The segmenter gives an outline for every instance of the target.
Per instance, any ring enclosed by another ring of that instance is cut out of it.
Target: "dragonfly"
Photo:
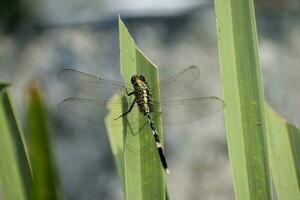
[[[162,166],[167,174],[169,171],[165,157],[162,144],[153,120],[159,116],[162,116],[163,124],[168,125],[182,125],[190,123],[223,109],[223,102],[220,98],[213,96],[188,98],[178,97],[192,86],[200,78],[200,71],[198,67],[194,66],[190,66],[173,76],[159,82],[159,91],[156,91],[153,86],[147,82],[147,78],[142,74],[136,74],[132,76],[130,85],[124,82],[107,79],[72,69],[64,69],[58,72],[57,76],[60,81],[71,88],[81,92],[89,97],[85,98],[69,98],[65,99],[59,104],[59,108],[62,112],[67,113],[78,118],[97,123],[101,123],[101,116],[108,111],[107,105],[110,104],[110,109],[113,119],[117,121],[129,115],[137,115],[132,118],[139,120],[142,116],[145,120],[145,124],[149,124],[158,152]],[[119,102],[111,102],[110,97],[116,90],[130,102],[129,107],[124,112],[124,103]],[[161,99],[157,101],[154,95],[156,95],[160,93]],[[124,123],[116,123],[116,126],[122,125],[123,127]],[[138,112],[132,112],[133,108],[138,109]],[[131,122],[130,127],[135,126]]]

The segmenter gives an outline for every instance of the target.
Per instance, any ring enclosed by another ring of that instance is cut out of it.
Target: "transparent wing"
[[[199,119],[222,110],[224,106],[223,102],[220,98],[216,97],[197,97],[199,98],[176,99],[169,99],[160,101],[161,108],[161,112],[157,109],[159,102],[154,102],[154,113],[161,113],[163,118],[163,125],[182,125],[186,124],[191,123]]]
[[[182,125],[190,123],[214,113],[215,113],[223,109],[223,101],[217,97],[198,97],[200,98],[177,99],[171,99],[164,101],[160,103],[161,107],[161,112],[157,109],[159,106],[159,102],[153,102],[154,111],[151,115],[153,119],[161,115],[163,116],[163,125]],[[108,102],[107,100],[96,99],[76,98],[69,98],[62,101],[59,105],[59,110],[72,116],[81,119],[98,124],[104,124],[104,118],[108,112],[107,106]],[[116,102],[109,102],[110,106],[110,117],[114,119],[118,118],[124,112],[122,103]],[[133,119],[137,119],[142,118],[140,112],[130,112],[128,115]],[[115,126],[123,126],[123,123],[120,123],[118,120],[125,120],[125,118],[121,118],[116,121],[117,122],[110,125]],[[131,121],[130,125],[133,129],[137,124]],[[136,105],[133,109],[138,109]]]
[[[154,102],[154,111],[153,116],[158,116],[162,114],[164,124],[169,125],[180,125],[190,123],[196,120],[223,109],[223,101],[216,97],[205,97],[182,99],[169,99],[172,97],[179,95],[193,84],[198,78],[200,73],[198,67],[193,66],[186,69],[174,76],[161,82],[161,93],[162,97],[161,106],[161,112],[157,109],[159,102]],[[106,107],[108,100],[102,100],[109,97],[118,90],[125,90],[124,83],[100,78],[81,72],[71,69],[66,69],[58,72],[58,79],[67,85],[74,89],[81,91],[87,95],[98,99],[71,98],[66,99],[59,105],[59,109],[63,112],[67,113],[78,118],[97,123],[103,123],[103,119],[108,111]],[[119,117],[122,113],[122,104],[118,102],[111,102],[111,116],[115,118]],[[130,90],[132,86],[126,86],[126,89]]]
[[[62,82],[67,85],[71,88],[80,91],[90,97],[97,98],[107,99],[111,96],[118,90],[124,90],[125,88],[129,91],[133,90],[131,85],[126,85],[122,82],[105,79],[98,77],[82,72],[72,69],[65,69],[57,73],[57,78]],[[175,97],[181,94],[188,88],[198,79],[200,75],[200,71],[198,67],[194,66],[190,66],[176,75],[173,76],[160,82],[161,97],[162,99]]]
[[[58,71],[57,77],[60,81],[69,86],[69,87],[78,91],[80,91],[88,96],[95,98],[105,99],[109,99],[110,96],[114,94],[117,90],[124,90],[126,85],[122,82],[121,82],[105,79],[98,77],[82,72],[72,69],[65,69],[59,72]],[[131,86],[127,86],[127,90],[132,90]]]
[[[67,98],[69,99],[64,99],[59,105],[59,109],[61,112],[69,114],[70,116],[85,120],[91,122],[99,124],[104,124],[104,118],[108,111],[107,106],[106,108],[108,101],[106,100],[97,99],[75,98]],[[116,111],[112,112],[115,114],[111,116],[116,118],[121,115],[120,111],[118,113],[117,110],[123,110],[122,109],[122,104],[120,103],[114,103],[113,108]]]
[[[198,79],[200,75],[200,71],[198,67],[194,66],[190,66],[177,74],[167,79],[161,81],[160,84],[160,91],[161,97],[162,99],[175,97],[180,95],[181,94],[186,90],[191,87],[192,84]]]
[[[123,106],[127,110],[130,105],[125,106],[119,101],[95,99],[79,98],[69,98],[63,100],[59,105],[59,110],[63,113],[65,113],[71,116],[90,122],[101,125],[104,125],[104,118],[109,117],[111,122],[109,126],[124,126],[124,124],[132,129],[134,129],[138,126],[137,122],[139,118],[143,118],[142,114],[138,111],[139,112],[131,112],[126,115],[132,119],[131,124],[127,119],[127,117],[118,118],[124,113]],[[133,109],[138,109],[136,105]],[[110,112],[108,116],[108,112]],[[145,121],[146,123],[146,118]]]

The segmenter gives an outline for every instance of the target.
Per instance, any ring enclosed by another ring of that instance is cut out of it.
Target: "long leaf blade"
[[[29,91],[28,118],[28,130],[30,141],[29,139],[29,144],[31,148],[30,155],[33,175],[34,177],[34,189],[33,191],[34,199],[38,200],[40,199],[47,200],[51,200],[60,199],[60,195],[59,186],[55,170],[51,152],[49,140],[48,129],[46,123],[46,113],[41,97],[37,88],[32,86]]]
[[[261,77],[260,64],[258,54],[257,36],[255,22],[254,8],[252,0],[244,0],[240,1],[232,0],[215,0],[219,53],[222,79],[223,95],[225,103],[225,122],[229,153],[232,169],[234,186],[236,198],[245,200],[250,199],[272,199],[271,186],[267,143],[266,124],[264,109],[264,97]]]
[[[123,128],[125,129],[109,128],[110,123],[115,123],[107,118],[106,123],[109,132],[115,131],[109,135],[114,134],[123,135],[117,137],[118,139],[122,138],[123,147],[118,141],[115,141],[113,145],[116,151],[115,158],[117,160],[118,172],[123,164],[123,173],[118,173],[123,177],[126,200],[141,199],[145,200],[162,199],[166,199],[164,172],[160,162],[158,154],[150,128],[147,126],[139,131],[139,127],[145,126],[145,119],[141,114],[139,119],[129,117],[122,121],[128,125]],[[153,94],[154,100],[159,101],[158,78],[158,72],[156,67],[143,54],[136,46],[133,40],[123,22],[119,18],[119,25],[121,60],[121,73],[126,83],[130,84],[131,76],[138,73],[142,73],[146,78],[148,83],[152,85],[157,92]],[[154,122],[162,140],[161,117],[157,117]],[[124,107],[124,111],[129,107],[131,102],[124,102],[123,99]],[[138,116],[138,110],[134,108],[132,116]],[[120,151],[122,149],[124,162],[120,161]],[[131,130],[130,124],[134,123],[140,123]]]
[[[32,191],[32,179],[30,167],[28,159],[27,152],[23,137],[23,133],[18,121],[18,117],[15,110],[14,106],[12,102],[12,98],[7,90],[7,84],[0,84],[0,184],[0,190],[1,196],[5,199],[11,200],[16,199],[20,200],[24,199],[31,199]]]

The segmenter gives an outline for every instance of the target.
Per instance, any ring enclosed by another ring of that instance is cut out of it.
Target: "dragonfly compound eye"
[[[145,82],[145,78],[141,73],[139,76],[140,80],[143,80],[141,81]]]
[[[131,77],[131,83],[134,84],[135,84],[136,80],[136,75],[135,75]]]

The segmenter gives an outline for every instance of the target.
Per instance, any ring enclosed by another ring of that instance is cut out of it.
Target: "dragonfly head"
[[[146,83],[145,77],[141,74],[139,74],[132,76],[131,81],[131,83],[134,85],[139,85],[145,83]]]

